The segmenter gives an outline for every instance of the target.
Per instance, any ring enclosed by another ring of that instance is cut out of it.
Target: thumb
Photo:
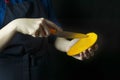
[[[63,31],[63,29],[59,26],[54,23],[53,22],[46,19],[45,18],[45,22],[46,26],[47,26],[51,29],[55,29],[57,31]]]

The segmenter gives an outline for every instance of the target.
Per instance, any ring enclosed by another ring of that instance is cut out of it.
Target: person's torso
[[[48,53],[47,49],[48,43],[48,39],[46,38],[34,38],[28,35],[24,35],[20,33],[16,33],[16,34],[13,38],[8,44],[6,48],[1,52],[0,57],[0,78],[3,80],[30,80],[35,79],[37,80],[46,78],[44,77],[45,73],[46,67],[45,67],[48,55],[47,53]],[[25,1],[21,3],[13,4],[15,5],[7,4],[6,7],[6,11],[3,24],[4,25],[8,24],[11,21],[17,18],[39,18],[43,17],[47,18],[47,14],[45,10],[44,11],[44,7],[41,3],[40,0],[35,0],[31,1]]]
[[[21,3],[13,4],[8,3],[6,6],[6,10],[5,13],[6,11],[5,15],[3,25],[5,25],[9,23],[11,21],[18,18],[43,18],[41,17],[47,18],[47,11],[45,11],[44,7],[41,3],[40,0],[34,0],[32,1],[25,1]],[[37,43],[41,43],[41,40],[45,39],[43,38],[34,38],[30,36],[21,34],[22,33],[17,33],[10,42],[7,46],[3,52],[5,52],[17,54],[22,54],[20,53],[24,51],[22,50],[26,50],[27,51],[31,49],[32,51],[37,48],[40,47],[40,44]],[[32,49],[30,48],[34,48]]]

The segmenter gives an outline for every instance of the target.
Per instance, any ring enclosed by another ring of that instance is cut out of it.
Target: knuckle
[[[42,24],[43,23],[45,22],[45,18],[42,18],[40,19]]]

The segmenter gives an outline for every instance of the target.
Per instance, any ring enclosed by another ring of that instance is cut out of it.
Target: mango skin
[[[72,47],[68,50],[67,55],[72,56],[79,54],[84,51],[86,50],[95,44],[98,38],[98,35],[96,33],[92,32],[85,34],[89,37],[84,38],[80,38]]]

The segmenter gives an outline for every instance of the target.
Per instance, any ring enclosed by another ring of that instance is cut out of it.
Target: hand
[[[48,37],[50,34],[50,30],[51,28],[56,30],[57,31],[62,31],[62,29],[52,22],[46,19],[42,18],[38,18],[32,19],[34,18],[30,19],[32,18],[22,18],[14,20],[14,23],[17,27],[17,32],[19,32],[25,34],[30,35],[34,37]]]
[[[65,38],[57,37],[55,43],[56,50],[57,49],[60,51],[64,52],[68,52],[71,47],[72,46],[80,39],[76,39],[68,40]],[[94,52],[98,49],[98,45],[96,44],[94,45],[81,53],[78,54],[73,56],[72,57],[76,59],[81,60],[89,59],[94,56]]]
[[[89,48],[81,53],[74,56],[71,56],[79,60],[84,60],[89,59],[94,56],[95,51],[98,49],[98,44],[93,45],[91,48]]]
[[[76,55],[72,56],[72,57],[77,59],[80,60],[84,60],[89,59],[94,56],[95,51],[98,49],[98,44],[94,44],[93,46],[82,52]],[[66,52],[68,52],[71,47],[72,46],[80,39],[72,39],[72,40],[68,42],[66,48]]]

